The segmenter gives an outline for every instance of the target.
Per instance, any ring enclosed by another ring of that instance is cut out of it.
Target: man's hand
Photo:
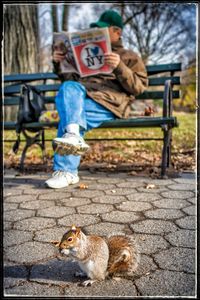
[[[65,53],[64,55],[62,51],[55,50],[57,51],[54,51],[52,56],[52,60],[56,62],[61,62],[65,57]]]
[[[120,61],[120,56],[116,53],[112,52],[110,53],[105,53],[104,60],[105,64],[109,65],[112,69],[114,69],[119,65]]]

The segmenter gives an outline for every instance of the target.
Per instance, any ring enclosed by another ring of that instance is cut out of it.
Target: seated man
[[[99,127],[102,122],[119,118],[125,118],[129,117],[130,107],[135,95],[142,93],[146,89],[148,82],[146,70],[141,58],[134,52],[123,48],[121,37],[122,33],[123,25],[121,16],[113,10],[109,10],[104,12],[96,23],[90,24],[90,27],[108,27],[111,42],[112,52],[105,54],[105,63],[112,68],[112,73],[108,74],[100,74],[81,78],[77,73],[69,73],[61,74],[59,65],[64,58],[63,52],[57,51],[53,51],[53,58],[54,72],[57,73],[62,82],[63,82],[56,98],[56,106],[60,119],[57,137],[53,142],[55,150],[53,169],[54,171],[51,178],[46,181],[46,185],[51,188],[64,188],[79,181],[78,170],[81,156],[89,147],[85,142],[83,138],[84,133],[92,128]]]

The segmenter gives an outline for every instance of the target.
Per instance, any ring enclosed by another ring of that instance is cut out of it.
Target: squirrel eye
[[[69,237],[68,240],[69,242],[72,241],[72,237]]]

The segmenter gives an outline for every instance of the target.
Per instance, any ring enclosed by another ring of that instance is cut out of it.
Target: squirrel
[[[78,262],[79,266],[82,271],[75,274],[77,276],[86,276],[90,279],[85,281],[81,284],[84,286],[92,285],[94,282],[103,280],[107,277],[120,276],[127,277],[133,276],[139,264],[140,256],[135,244],[131,239],[126,236],[120,235],[114,235],[108,238],[104,238],[96,235],[86,235],[81,228],[74,225],[72,225],[70,230],[65,233],[60,241],[51,241],[55,246],[59,248],[60,253],[73,258]]]

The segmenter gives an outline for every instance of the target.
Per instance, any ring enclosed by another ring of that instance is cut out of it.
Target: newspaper
[[[88,76],[101,73],[111,73],[112,69],[104,63],[104,53],[111,52],[111,47],[109,33],[107,28],[95,28],[72,33],[63,31],[61,32],[55,32],[53,35],[53,50],[57,50],[61,51],[65,54],[65,58],[60,64],[62,74],[72,72],[78,73],[82,77]]]

